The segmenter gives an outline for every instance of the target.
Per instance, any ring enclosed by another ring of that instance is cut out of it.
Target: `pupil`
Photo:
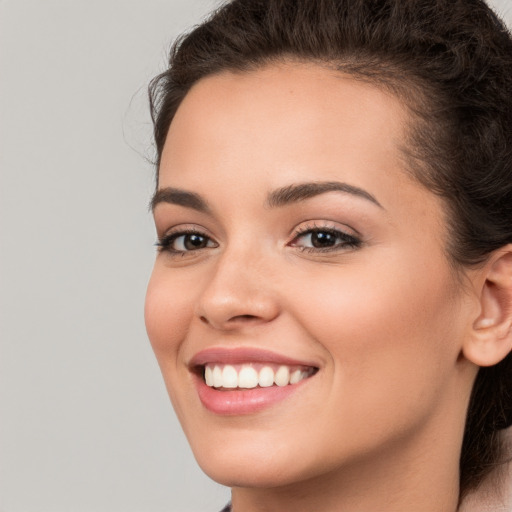
[[[336,237],[332,233],[324,232],[317,232],[312,234],[312,243],[314,247],[322,247],[331,246],[335,245],[336,241]]]
[[[186,237],[184,241],[184,245],[186,249],[195,249],[202,248],[206,246],[206,238],[200,235],[192,234]]]

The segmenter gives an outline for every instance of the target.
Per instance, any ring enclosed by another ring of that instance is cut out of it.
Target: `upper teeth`
[[[278,366],[262,365],[258,368],[253,364],[232,365],[214,364],[206,364],[204,374],[206,384],[211,387],[222,388],[242,388],[249,389],[259,387],[269,387],[274,385],[281,386],[285,386],[289,384],[295,384],[308,377],[314,372],[314,368],[294,367],[283,365]]]

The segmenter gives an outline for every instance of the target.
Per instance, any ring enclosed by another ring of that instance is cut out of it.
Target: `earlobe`
[[[463,353],[466,358],[478,366],[492,366],[504,359],[512,349],[512,243],[494,253],[482,269],[483,277],[480,292],[480,311],[470,328],[470,333],[464,343]]]

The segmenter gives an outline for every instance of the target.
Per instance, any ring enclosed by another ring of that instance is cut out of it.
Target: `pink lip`
[[[319,365],[308,361],[302,361],[290,358],[270,351],[247,347],[229,348],[213,347],[201,351],[194,356],[189,363],[189,367],[195,367],[204,365],[208,363],[239,364],[247,362],[264,362],[294,366],[311,366],[315,367]]]
[[[275,386],[264,388],[229,390],[220,391],[214,388],[207,386],[203,379],[199,376],[195,374],[194,378],[198,394],[201,402],[206,409],[213,413],[220,415],[240,415],[256,413],[277,403],[280,402],[301,389],[312,377],[301,381],[296,384],[281,387]]]
[[[220,390],[207,386],[202,377],[194,372],[194,380],[200,401],[207,410],[218,415],[240,415],[256,413],[286,399],[301,389],[311,378],[305,379],[296,384],[290,384],[282,387],[274,386],[263,388],[228,390]],[[189,363],[191,370],[209,363],[240,364],[246,362],[264,362],[294,366],[317,366],[317,365],[283,356],[270,351],[244,347],[229,349],[214,347],[202,351],[195,355]]]

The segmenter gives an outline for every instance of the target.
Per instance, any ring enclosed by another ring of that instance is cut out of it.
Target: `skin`
[[[296,511],[409,512],[455,512],[458,499],[458,464],[466,411],[477,368],[463,353],[482,309],[478,298],[486,281],[481,272],[469,275],[464,287],[444,252],[448,235],[442,201],[409,177],[401,151],[411,119],[399,100],[385,92],[314,64],[283,63],[247,73],[224,73],[199,81],[185,97],[170,127],[159,169],[159,190],[171,187],[199,194],[209,206],[209,212],[160,201],[153,210],[158,237],[192,228],[210,238],[210,247],[176,254],[160,250],[148,288],[145,313],[148,333],[175,410],[201,467],[213,479],[232,488],[234,512],[292,510]],[[198,351],[211,347],[257,347],[314,363],[320,370],[287,400],[252,415],[218,416],[205,409],[198,398],[188,363]],[[349,184],[373,195],[380,205],[354,194],[332,191],[272,209],[265,202],[270,191],[298,183],[335,181]],[[340,246],[329,252],[314,250],[307,235],[296,237],[296,231],[314,228],[337,230],[360,237],[360,246]]]

